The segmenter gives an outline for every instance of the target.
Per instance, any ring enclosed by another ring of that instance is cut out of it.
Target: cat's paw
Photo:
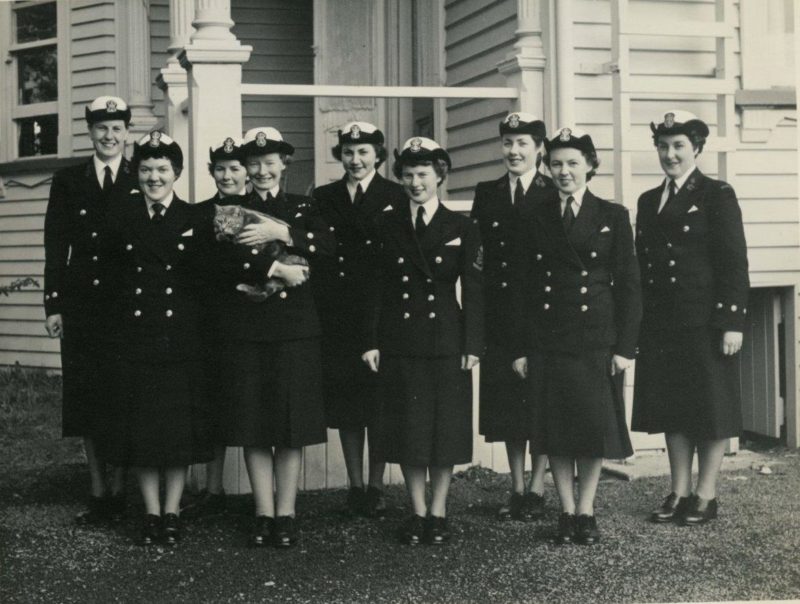
[[[290,265],[295,265],[308,266],[308,262],[307,259],[301,256],[293,254],[286,254],[286,253],[279,256],[277,260],[283,264]]]
[[[271,295],[264,290],[248,284],[241,283],[236,286],[236,290],[244,293],[248,300],[255,302],[263,302]]]
[[[267,297],[285,289],[285,284],[281,279],[271,278],[266,281],[264,288],[265,293]]]

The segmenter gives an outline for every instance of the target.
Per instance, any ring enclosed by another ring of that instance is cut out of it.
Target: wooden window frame
[[[70,3],[56,0],[29,0],[20,3],[0,2],[0,23],[6,24],[6,30],[0,33],[0,54],[4,59],[4,67],[0,72],[0,137],[0,162],[39,160],[51,160],[55,158],[68,157],[71,153],[71,107],[69,31],[70,27]],[[58,88],[57,99],[53,101],[23,105],[18,105],[18,65],[16,56],[20,51],[56,45]],[[58,119],[57,153],[30,157],[20,157],[18,149],[19,126],[16,121],[40,115],[57,115]],[[56,37],[17,44],[14,41],[15,11],[32,5],[49,3],[53,1],[56,6]]]

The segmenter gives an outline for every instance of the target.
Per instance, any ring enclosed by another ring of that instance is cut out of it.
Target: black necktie
[[[108,194],[110,191],[114,183],[112,176],[112,172],[110,166],[105,166],[104,172],[105,172],[102,190],[104,194]]]
[[[415,221],[415,230],[418,238],[421,238],[423,235],[427,226],[424,221],[425,211],[424,207],[420,206],[418,209]]]
[[[151,219],[154,222],[160,222],[163,218],[163,214],[165,210],[165,206],[160,203],[155,203],[151,206],[152,212],[153,210],[153,215]]]
[[[353,199],[353,204],[356,208],[361,204],[364,194],[362,187],[360,183],[358,183],[356,189],[355,195]]]
[[[575,215],[572,206],[574,200],[574,196],[569,196],[566,200],[565,208],[563,213],[562,220],[564,227],[565,231],[568,233],[575,219]]]
[[[513,203],[516,207],[523,202],[524,196],[524,192],[522,184],[521,179],[517,178],[516,184],[513,196]]]
[[[661,212],[666,207],[667,207],[677,194],[677,188],[676,184],[674,180],[670,180],[668,184],[668,194],[667,199],[663,206],[662,205]]]

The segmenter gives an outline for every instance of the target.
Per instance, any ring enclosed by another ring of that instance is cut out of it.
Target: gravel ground
[[[298,505],[302,538],[300,546],[288,551],[248,549],[244,546],[251,502],[248,497],[231,498],[228,514],[187,525],[185,539],[176,549],[140,548],[132,544],[139,511],[135,500],[129,509],[129,520],[119,529],[81,529],[71,519],[80,510],[87,480],[75,442],[43,440],[25,448],[39,455],[10,455],[20,448],[0,440],[0,454],[15,461],[0,468],[0,602],[17,602],[549,602],[657,602],[800,598],[800,458],[795,451],[771,450],[771,475],[747,469],[723,474],[720,493],[721,517],[708,526],[692,529],[646,523],[646,511],[665,494],[666,479],[653,478],[627,482],[607,478],[600,486],[597,512],[604,541],[595,547],[556,546],[549,541],[557,515],[555,492],[548,490],[549,515],[538,523],[496,522],[493,514],[508,494],[509,478],[476,468],[456,477],[451,494],[452,544],[440,548],[403,546],[395,541],[395,528],[406,513],[402,487],[389,488],[390,515],[381,522],[350,518],[343,514],[344,490],[301,494]]]

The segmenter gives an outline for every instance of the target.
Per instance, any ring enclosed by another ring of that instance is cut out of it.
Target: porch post
[[[516,41],[510,54],[497,65],[499,72],[506,76],[508,86],[519,89],[519,96],[514,108],[519,111],[532,113],[543,120],[545,107],[544,100],[544,72],[547,59],[545,55],[542,37],[541,18],[542,0],[517,0],[518,28],[515,33]]]
[[[232,26],[230,0],[195,0],[194,25],[195,31],[179,56],[180,64],[188,73],[189,122],[188,167],[189,200],[195,202],[211,197],[216,189],[207,172],[208,149],[214,144],[228,136],[239,136],[242,131],[241,89],[242,77],[242,65],[249,60],[252,47],[242,45],[230,30]]]
[[[180,65],[179,56],[189,41],[193,31],[192,22],[194,11],[194,0],[170,0],[170,41],[168,49],[169,57],[156,79],[156,84],[164,93],[166,116],[166,129],[169,134],[184,150],[188,151],[189,145],[188,92],[188,78],[185,69]],[[175,183],[176,194],[183,199],[188,199],[189,189],[188,172]]]

